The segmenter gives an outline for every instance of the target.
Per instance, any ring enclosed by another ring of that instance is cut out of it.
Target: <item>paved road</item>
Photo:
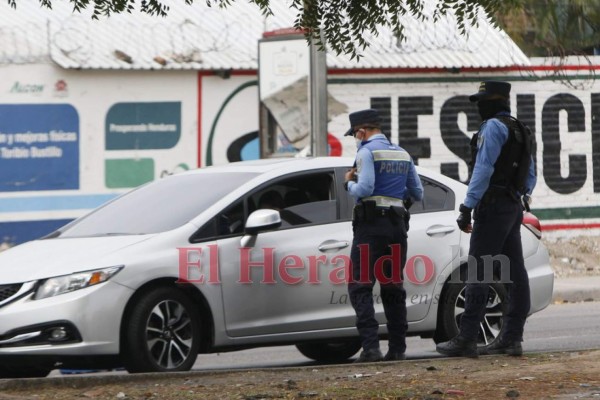
[[[572,303],[551,305],[546,309],[536,314],[529,319],[526,326],[524,348],[525,352],[542,352],[591,349],[600,349],[600,301],[592,302]],[[198,371],[207,370],[260,368],[269,368],[320,365],[302,355],[292,346],[276,347],[262,348],[218,354],[200,355],[193,368]],[[443,357],[436,352],[434,342],[430,339],[421,339],[417,337],[408,337],[407,342],[407,359],[439,358]],[[127,374],[123,370],[84,375],[102,375]],[[64,376],[56,369],[50,375],[51,377]],[[387,350],[385,340],[382,344],[383,353]]]
[[[593,348],[600,350],[600,302],[585,302],[581,303],[551,305],[546,309],[530,317],[526,326],[525,340],[523,345],[526,352],[539,352],[588,349]],[[280,367],[318,365],[300,354],[294,346],[283,346],[207,355],[200,355],[193,370],[203,370],[233,368]],[[430,339],[423,339],[412,337],[407,339],[407,358],[412,359],[441,357],[435,350],[434,342]],[[386,350],[384,341],[382,343],[382,352]]]
[[[525,351],[555,351],[589,349],[600,349],[600,302],[586,302],[582,303],[551,305],[545,310],[531,317],[526,326],[526,335],[524,345]]]

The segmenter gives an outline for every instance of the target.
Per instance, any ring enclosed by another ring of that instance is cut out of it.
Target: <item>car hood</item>
[[[59,238],[31,241],[7,250],[0,253],[0,284],[17,283],[35,280],[103,267],[108,267],[113,265],[102,265],[102,257],[146,240],[156,235],[132,235],[130,236],[119,236],[84,238]]]

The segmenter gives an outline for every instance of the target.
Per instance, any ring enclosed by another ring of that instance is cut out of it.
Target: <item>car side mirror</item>
[[[276,229],[281,226],[281,219],[279,211],[271,209],[259,209],[250,214],[247,220],[245,227],[245,233],[249,235],[255,235],[261,232]]]

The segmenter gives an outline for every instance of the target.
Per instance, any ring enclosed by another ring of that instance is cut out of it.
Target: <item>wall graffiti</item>
[[[572,194],[583,188],[588,178],[587,160],[590,156],[593,165],[592,174],[594,193],[600,193],[600,159],[595,157],[583,148],[567,154],[567,165],[562,164],[560,154],[564,151],[560,136],[561,128],[567,133],[586,131],[586,112],[583,102],[577,96],[567,93],[558,93],[547,99],[541,106],[541,128],[538,135],[541,139],[541,150],[543,178],[548,188],[559,194]],[[455,96],[446,100],[440,110],[439,130],[443,141],[449,151],[465,163],[470,161],[469,142],[471,133],[477,131],[480,121],[476,106],[468,100],[468,96]],[[396,136],[403,147],[410,153],[417,164],[423,159],[431,158],[431,138],[419,137],[418,115],[433,115],[433,96],[424,97],[397,97],[399,129]],[[516,111],[515,116],[525,122],[536,133],[535,94],[519,94],[516,98]],[[592,150],[600,150],[600,124],[596,121],[600,114],[600,93],[591,93],[591,112],[592,128],[591,133]],[[391,98],[371,97],[371,107],[378,109],[384,117],[384,130],[391,131]],[[458,176],[459,162],[442,162],[440,166],[440,172],[454,179],[466,182]],[[466,115],[468,132],[463,131],[458,125],[458,118],[460,114]],[[566,123],[561,126],[560,119],[561,113],[565,114]]]
[[[476,90],[480,80],[489,79],[507,80],[512,83],[511,104],[513,114],[530,127],[536,136],[535,160],[538,185],[534,194],[534,208],[542,219],[578,221],[600,219],[600,209],[597,205],[600,199],[600,122],[600,87],[596,88],[594,83],[583,85],[566,85],[549,77],[496,76],[490,77],[475,76],[418,78],[375,76],[368,78],[361,76],[333,77],[328,80],[328,91],[347,107],[349,112],[369,107],[378,109],[383,117],[383,129],[390,132],[393,140],[408,150],[417,164],[463,182],[467,179],[467,167],[470,157],[468,144],[473,133],[477,131],[481,122],[475,105],[467,99]],[[228,148],[228,157],[220,156],[214,160],[217,165],[239,159],[242,149],[250,150],[249,143],[253,143],[253,151],[244,154],[256,154],[258,143],[248,132],[259,128],[255,113],[251,113],[249,118],[240,118],[250,103],[258,104],[257,98],[247,99],[233,106],[237,99],[229,99],[228,117],[221,115],[220,121],[234,121],[238,124],[243,123],[246,129],[232,135],[233,129],[216,129],[212,152],[224,152]],[[339,153],[344,156],[353,156],[356,150],[352,138],[344,138],[343,134],[348,128],[348,115],[343,113],[329,120],[328,130],[340,145]],[[206,77],[206,86],[212,79]]]
[[[543,221],[553,221],[547,225],[555,229],[572,229],[579,227],[595,226],[600,218],[600,140],[600,88],[593,83],[584,86],[564,84],[549,77],[535,79],[521,76],[461,77],[454,80],[436,77],[431,79],[404,77],[378,77],[366,78],[362,77],[334,78],[327,83],[330,91],[341,101],[346,103],[350,111],[369,107],[378,109],[383,116],[385,130],[391,132],[392,139],[410,152],[417,164],[463,182],[467,180],[467,166],[470,159],[469,142],[481,123],[476,106],[467,99],[476,90],[478,81],[488,79],[506,80],[512,83],[511,100],[512,114],[528,125],[535,134],[537,143],[534,154],[538,184],[534,193],[533,209]],[[329,130],[340,137],[347,128],[347,114],[330,121]],[[344,155],[352,156],[356,151],[351,143],[344,143]]]

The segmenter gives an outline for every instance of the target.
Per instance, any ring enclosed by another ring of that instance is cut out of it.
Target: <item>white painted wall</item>
[[[0,105],[15,104],[70,104],[76,109],[79,119],[79,190],[9,191],[0,193],[0,206],[11,199],[37,199],[45,205],[49,197],[97,196],[98,203],[126,190],[106,187],[105,160],[127,158],[153,158],[155,165],[154,178],[180,170],[181,163],[191,168],[198,166],[199,152],[202,166],[229,163],[228,151],[232,143],[257,131],[259,125],[257,76],[250,74],[234,74],[226,79],[193,71],[87,71],[65,70],[49,65],[0,66]],[[572,77],[568,80],[552,79],[540,71],[535,76],[513,72],[489,74],[382,74],[330,75],[328,87],[330,95],[347,107],[348,112],[381,105],[379,98],[388,99],[392,138],[403,146],[407,143],[406,126],[401,124],[400,117],[406,117],[406,112],[398,108],[399,99],[419,97],[431,106],[431,111],[424,108],[416,118],[416,139],[423,139],[431,154],[419,158],[418,165],[441,172],[446,164],[456,164],[459,179],[465,180],[467,175],[466,162],[448,147],[449,135],[445,139],[441,112],[446,101],[477,92],[479,80],[491,78],[510,81],[513,85],[511,101],[514,111],[520,98],[535,102],[535,109],[529,113],[538,140],[537,155],[538,186],[534,194],[534,208],[540,209],[548,225],[581,225],[598,223],[596,212],[600,197],[600,157],[594,153],[600,149],[600,121],[595,125],[594,115],[600,116],[600,88],[589,71],[579,71],[580,77]],[[181,136],[174,148],[157,150],[106,150],[104,126],[108,110],[117,102],[181,102]],[[29,210],[0,207],[0,237],[8,234],[1,227],[6,222],[70,219],[86,213],[91,207],[79,209],[62,209],[48,205]],[[344,155],[353,155],[355,151],[354,139],[341,136],[348,128],[347,112],[331,117],[328,130],[342,145]],[[467,112],[454,112],[454,122],[465,138],[470,137],[478,125],[471,120],[469,126]],[[66,90],[57,90],[56,85],[60,80],[66,84]],[[243,155],[257,156],[251,145]],[[578,166],[572,163],[573,156],[583,161]],[[0,169],[8,166],[0,157]],[[558,125],[551,122],[553,114],[557,117]],[[560,162],[553,166],[552,159]]]

